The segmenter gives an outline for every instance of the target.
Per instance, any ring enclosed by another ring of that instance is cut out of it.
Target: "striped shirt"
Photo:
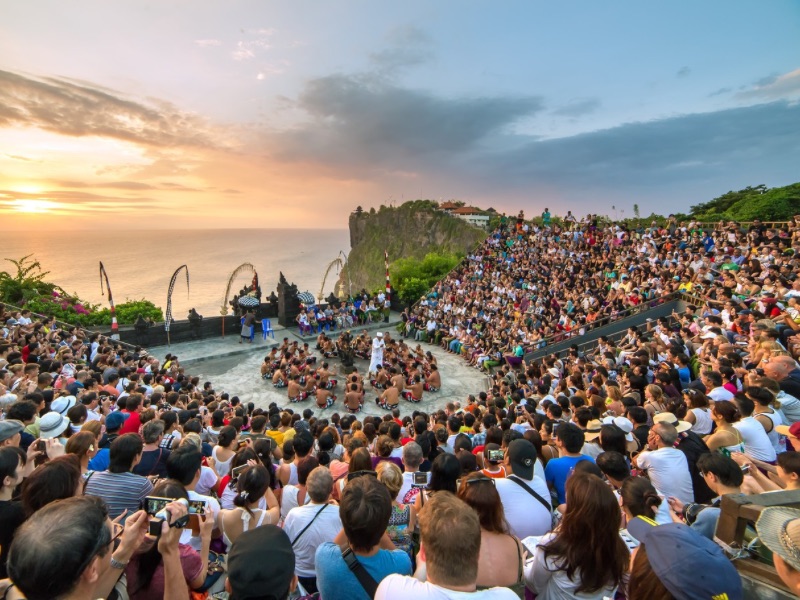
[[[147,478],[130,472],[120,473],[112,473],[108,471],[92,473],[86,485],[84,493],[104,500],[108,508],[110,518],[114,519],[127,509],[129,515],[139,510],[145,497],[151,493],[153,486]]]

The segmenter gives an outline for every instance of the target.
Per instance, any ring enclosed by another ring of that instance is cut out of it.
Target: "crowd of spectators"
[[[797,258],[800,218],[778,233],[755,224],[749,231],[729,225],[709,231],[672,222],[640,232],[572,217],[563,227],[506,222],[406,317],[403,334],[443,345],[491,373],[490,389],[432,411],[403,414],[397,404],[382,417],[345,414],[318,419],[311,408],[255,407],[185,372],[176,356],[164,359],[18,311],[4,310],[0,360],[0,574],[0,592],[8,599],[97,598],[282,598],[317,595],[324,600],[373,598],[598,599],[743,598],[740,580],[728,556],[714,541],[722,495],[800,489],[800,369],[792,356],[800,326]],[[523,356],[555,334],[576,338],[588,323],[638,304],[657,302],[678,289],[700,297],[695,308],[630,329],[618,344],[604,338],[589,352],[578,347],[530,365]],[[772,513],[759,520],[758,531],[786,584],[800,592],[800,513]]]

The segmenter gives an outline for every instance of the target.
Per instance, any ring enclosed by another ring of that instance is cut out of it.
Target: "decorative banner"
[[[386,287],[386,296],[387,300],[391,301],[391,290],[389,270],[389,266],[388,249],[385,249],[385,265]]]
[[[189,273],[187,265],[184,264],[177,268],[171,278],[168,290],[166,311],[165,316],[165,330],[167,333],[167,337],[168,345],[170,345],[170,337],[169,332],[171,323],[173,319],[172,312],[172,295],[177,279],[179,272],[183,269],[186,271],[187,299],[189,295]]]
[[[258,287],[258,277],[254,266],[250,263],[243,263],[234,270],[230,276],[228,281],[224,298],[220,311],[222,318],[222,337],[225,337],[225,318],[228,313],[228,306],[230,291],[234,280],[240,273],[253,271],[252,289],[255,291]]]
[[[105,288],[108,293],[108,297],[112,322],[111,327],[112,332],[111,339],[120,340],[118,324],[115,311],[115,306],[107,274],[107,273],[101,260],[99,263],[101,290],[101,295],[104,295],[104,282],[105,284]]]

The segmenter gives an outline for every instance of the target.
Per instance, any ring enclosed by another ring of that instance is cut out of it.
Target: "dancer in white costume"
[[[377,374],[378,369],[383,363],[383,353],[385,346],[382,332],[378,332],[372,342],[371,359],[369,370],[370,375]]]

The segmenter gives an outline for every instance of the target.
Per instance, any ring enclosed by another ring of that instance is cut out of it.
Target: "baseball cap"
[[[770,507],[763,510],[756,524],[756,530],[761,542],[775,554],[779,556],[791,567],[796,570],[800,570],[800,510],[786,507]]]
[[[719,546],[682,523],[672,523],[660,525],[649,519],[637,517],[628,522],[628,532],[641,543],[645,545],[649,564],[655,574],[664,586],[676,600],[694,600],[724,598],[728,600],[740,600],[744,599],[741,580],[738,572]]]
[[[508,447],[508,456],[513,474],[517,475],[525,479],[529,480],[533,479],[535,462],[537,458],[536,450],[532,443],[524,439],[516,439],[511,442]]]
[[[776,426],[775,429],[780,435],[791,436],[791,437],[800,438],[800,421],[792,424],[791,426],[783,425]]]
[[[227,558],[228,578],[231,588],[230,600],[279,600],[287,597],[295,568],[295,556],[288,535],[276,525],[265,525],[247,531],[240,535],[232,546]]]
[[[654,415],[653,419],[654,423],[666,423],[675,426],[678,432],[679,433],[687,431],[692,427],[690,422],[678,420],[673,413],[665,412]]]
[[[50,407],[52,411],[54,411],[62,415],[65,415],[69,409],[76,405],[77,401],[76,396],[65,396],[57,399],[52,402]]]
[[[114,431],[118,429],[122,426],[126,419],[126,415],[120,412],[113,412],[106,417],[105,422],[106,429],[110,431]]]
[[[0,421],[0,442],[7,440],[23,430],[24,426],[22,422],[13,419],[11,420],[6,420]]]
[[[44,415],[39,422],[40,438],[44,439],[55,438],[62,434],[67,428],[70,422],[65,416],[57,412],[51,411]]]

